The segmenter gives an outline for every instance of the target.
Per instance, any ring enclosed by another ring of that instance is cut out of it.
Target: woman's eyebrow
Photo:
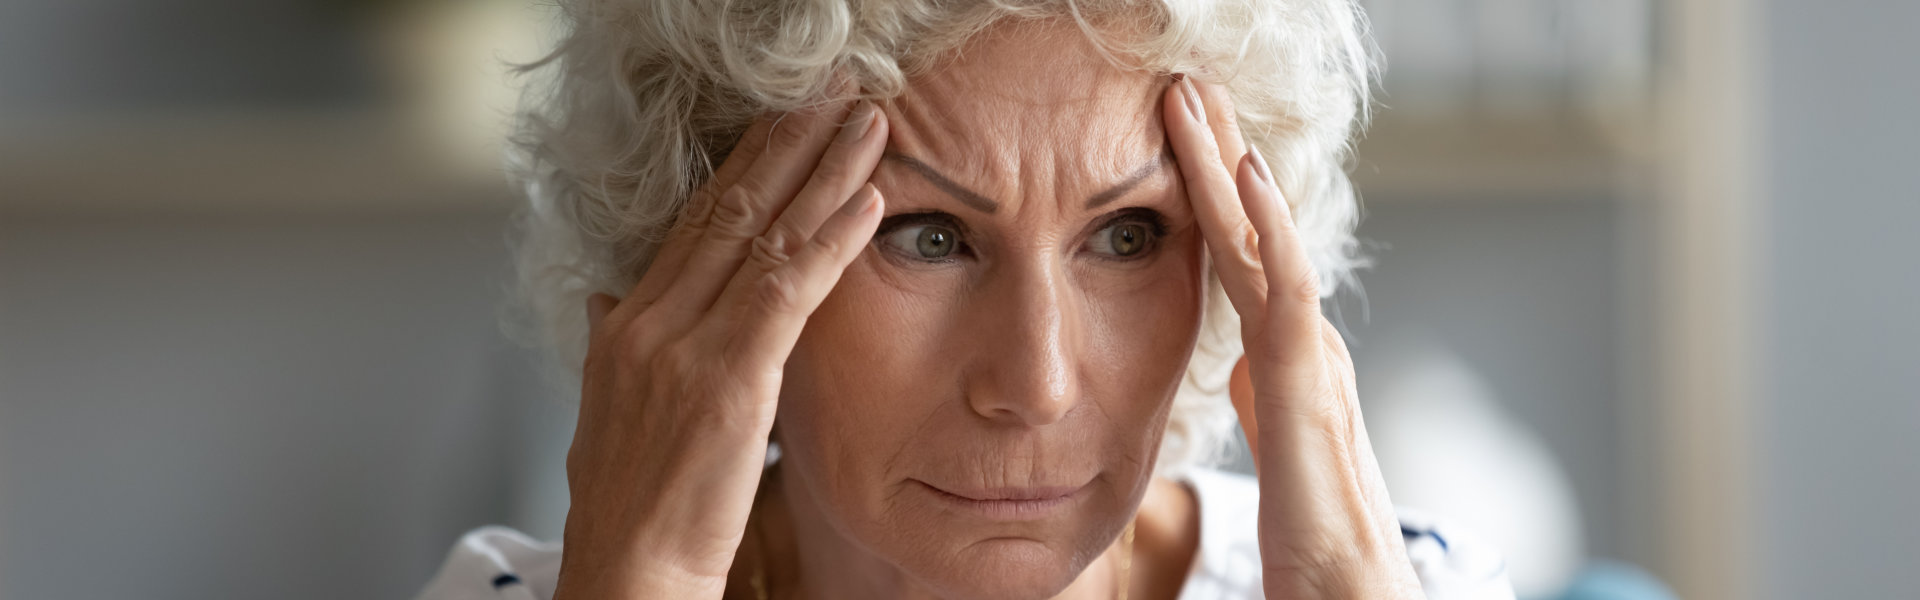
[[[918,159],[898,152],[889,150],[883,154],[883,159],[896,161],[906,166],[934,185],[968,206],[988,214],[994,213],[998,207],[997,203],[952,181]]]
[[[918,159],[890,149],[883,154],[883,159],[896,161],[911,169],[929,182],[968,206],[987,214],[993,214],[999,206],[996,202],[953,181]],[[1117,199],[1156,173],[1172,159],[1169,148],[1163,145],[1159,152],[1132,172],[1122,182],[1089,197],[1086,208],[1093,209]]]
[[[1126,179],[1104,191],[1090,197],[1086,205],[1087,210],[1092,210],[1117,199],[1159,171],[1163,165],[1175,161],[1168,146],[1163,144],[1160,151],[1143,164],[1136,168]]]

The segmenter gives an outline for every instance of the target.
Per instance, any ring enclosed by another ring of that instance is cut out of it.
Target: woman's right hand
[[[719,598],[744,532],[764,463],[785,363],[807,319],[871,239],[882,213],[882,199],[867,181],[882,154],[889,130],[886,118],[868,101],[761,118],[753,124],[710,181],[695,193],[647,272],[624,299],[594,293],[587,306],[591,335],[584,367],[580,414],[566,466],[571,497],[556,598]]]

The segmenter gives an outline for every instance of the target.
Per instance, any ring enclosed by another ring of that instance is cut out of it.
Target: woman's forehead
[[[992,180],[1012,175],[1027,179],[1035,169],[1047,171],[1055,186],[1103,185],[1125,176],[1163,151],[1164,135],[1159,108],[1165,80],[1148,72],[1119,69],[1099,54],[1078,30],[1069,29],[1042,36],[1024,36],[992,44],[1010,36],[984,37],[949,62],[912,80],[904,94],[886,103],[890,127],[889,151],[912,157],[963,180]]]

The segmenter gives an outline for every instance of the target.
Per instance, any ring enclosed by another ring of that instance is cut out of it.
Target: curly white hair
[[[903,93],[913,75],[927,71],[973,36],[1006,19],[1068,19],[1120,68],[1183,74],[1226,85],[1247,141],[1271,160],[1326,295],[1352,284],[1353,270],[1366,264],[1353,233],[1360,207],[1345,170],[1352,136],[1367,120],[1375,61],[1363,13],[1352,0],[740,0],[713,2],[674,0],[558,0],[566,33],[550,55],[520,69],[540,75],[520,111],[511,168],[529,194],[514,229],[516,337],[549,349],[564,380],[576,380],[585,348],[585,296],[597,291],[621,296],[643,274],[692,191],[706,180],[756,115],[835,100],[829,81],[837,74],[853,78],[859,95],[881,101]],[[1173,408],[1157,466],[1164,472],[1219,461],[1236,425],[1225,391],[1231,367],[1241,354],[1237,318],[1212,274],[1203,330]]]

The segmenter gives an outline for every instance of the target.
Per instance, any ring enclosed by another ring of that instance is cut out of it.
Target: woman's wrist
[[[720,598],[726,588],[726,577],[724,571],[718,575],[697,572],[662,553],[658,555],[628,554],[625,558],[609,556],[612,552],[575,551],[570,544],[563,547],[562,563],[553,600],[645,599],[658,598]]]
[[[1311,573],[1292,572],[1283,574],[1267,573],[1265,579],[1265,596],[1271,598],[1287,598],[1333,600],[1363,599],[1370,600],[1416,600],[1426,598],[1416,579],[1410,579],[1391,572],[1383,572],[1379,569],[1360,569],[1356,570],[1333,570]]]
[[[561,566],[555,598],[719,598],[739,543],[739,531],[701,518],[702,510],[687,494],[664,494],[642,508],[611,501],[580,502],[581,491],[576,491],[576,505],[570,509],[563,534]],[[683,484],[665,489],[683,489],[691,486]],[[708,501],[705,512],[716,510]]]

